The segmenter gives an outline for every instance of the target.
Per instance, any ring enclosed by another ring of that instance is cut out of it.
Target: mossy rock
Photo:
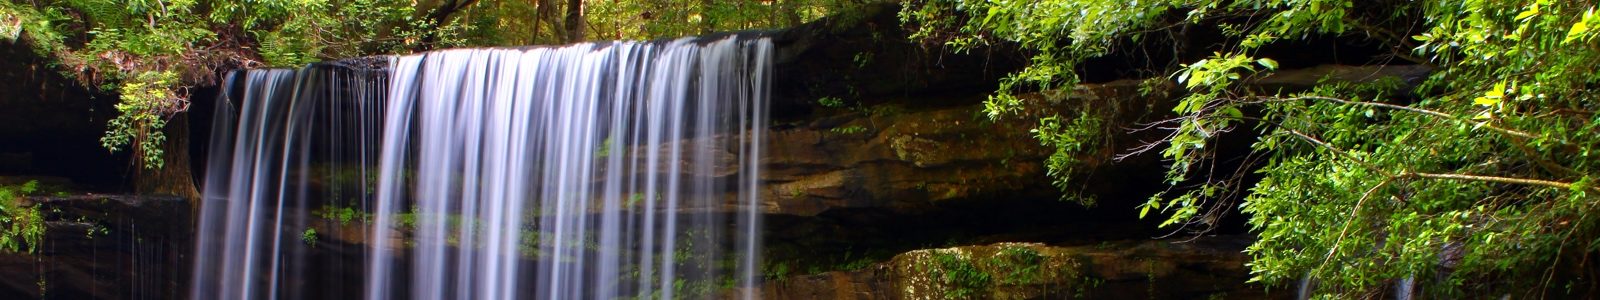
[[[903,299],[1031,299],[1066,296],[1053,294],[1081,292],[1098,285],[1096,278],[1083,276],[1081,269],[1083,265],[1070,248],[1060,248],[1028,243],[1001,243],[992,245],[918,250],[896,256],[891,262],[894,280],[893,285]]]
[[[916,250],[902,253],[885,262],[858,270],[799,276],[768,282],[762,289],[765,299],[1082,299],[1291,299],[1294,291],[1283,287],[1269,287],[1249,281],[1248,258],[1242,251],[1252,238],[1248,236],[1215,236],[1173,240],[1123,240],[1074,245],[1052,245],[1036,243],[1003,243]]]

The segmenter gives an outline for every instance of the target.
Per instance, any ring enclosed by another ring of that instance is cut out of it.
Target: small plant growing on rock
[[[766,278],[770,280],[781,281],[788,278],[790,272],[788,263],[779,261],[763,269],[766,273]]]
[[[303,231],[301,238],[304,243],[310,246],[315,247],[318,237],[317,231],[313,228],[308,228]]]
[[[935,251],[932,256],[932,264],[927,271],[937,279],[939,284],[946,289],[945,293],[946,299],[975,299],[984,298],[983,295],[991,284],[992,276],[978,267],[958,252],[948,251]]]
[[[839,127],[829,129],[829,131],[838,134],[843,134],[847,135],[852,134],[862,133],[866,131],[865,127],[857,125],[853,125],[849,126]]]
[[[98,235],[103,236],[109,234],[109,228],[99,223],[81,216],[76,219],[76,222],[89,224],[84,237],[91,240]],[[60,212],[58,210],[54,212]]]
[[[869,52],[861,52],[853,55],[853,61],[858,68],[865,68],[872,63],[873,59],[873,53]]]
[[[1001,267],[1006,273],[1001,282],[1009,285],[1021,285],[1034,283],[1042,279],[1042,267],[1045,258],[1038,251],[1031,248],[1020,246],[1007,246],[994,256],[990,258],[990,263],[994,266]]]
[[[822,97],[817,100],[819,104],[825,107],[832,108],[842,108],[846,106],[846,105],[843,99],[838,97],[833,97]]]
[[[0,186],[0,251],[19,253],[35,253],[42,241],[45,231],[42,214],[37,206],[23,207],[23,196],[34,193],[38,191],[38,183],[35,179],[21,185],[15,186]]]

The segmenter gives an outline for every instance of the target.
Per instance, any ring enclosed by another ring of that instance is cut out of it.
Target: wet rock
[[[117,195],[62,195],[24,198],[23,207],[38,207],[44,217],[46,232],[38,251],[32,254],[0,252],[0,299],[121,299],[131,297],[162,299],[182,298],[187,292],[187,277],[192,241],[190,205],[186,200],[174,197],[156,197]]]

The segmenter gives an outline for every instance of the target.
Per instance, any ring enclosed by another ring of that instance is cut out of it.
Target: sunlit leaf
[[[1563,39],[1563,43],[1569,43],[1584,37],[1587,34],[1588,30],[1587,22],[1589,18],[1586,17],[1573,24],[1567,33],[1565,38]]]
[[[1269,70],[1275,70],[1278,68],[1278,64],[1275,60],[1268,58],[1261,58],[1256,60],[1256,63],[1260,64],[1261,66],[1265,67]]]
[[[1473,100],[1474,104],[1478,105],[1487,106],[1492,106],[1498,104],[1501,100],[1498,98],[1482,97],[1478,97]]]
[[[1539,4],[1535,3],[1531,5],[1530,9],[1519,14],[1514,18],[1517,20],[1524,20],[1532,17],[1539,14]]]

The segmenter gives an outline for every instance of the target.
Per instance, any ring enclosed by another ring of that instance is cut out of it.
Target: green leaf
[[[1276,61],[1269,58],[1261,58],[1256,60],[1256,63],[1270,70],[1275,70],[1278,68],[1278,64]]]
[[[1515,20],[1522,20],[1527,19],[1539,14],[1539,5],[1536,3],[1534,3],[1529,10],[1523,12],[1519,14],[1515,17]]]
[[[1484,106],[1492,106],[1497,104],[1501,101],[1497,98],[1482,97],[1478,97],[1474,99],[1474,104]]]
[[[19,191],[23,194],[32,194],[38,190],[38,180],[29,180],[19,187]]]
[[[1587,22],[1592,14],[1592,9],[1585,17],[1572,25],[1562,43],[1569,43],[1584,37],[1588,31]]]
[[[988,10],[982,24],[986,24],[990,23],[991,19],[1001,11],[1001,6],[991,6]]]
[[[1223,114],[1235,119],[1242,119],[1243,115],[1242,111],[1237,107],[1230,106],[1222,109],[1221,111]]]
[[[1504,96],[1504,92],[1506,89],[1506,84],[1503,80],[1502,82],[1496,83],[1492,89],[1485,92],[1482,96],[1478,97],[1473,100],[1474,104],[1485,106],[1492,106],[1500,103]]]

